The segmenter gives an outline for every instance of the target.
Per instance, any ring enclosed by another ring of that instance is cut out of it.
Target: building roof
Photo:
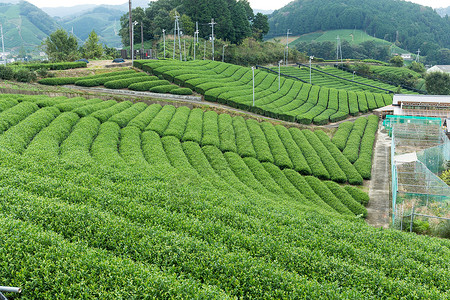
[[[403,94],[395,94],[393,97],[393,105],[401,105],[399,104],[403,102],[407,102],[430,103],[440,103],[450,105],[450,95],[423,95]]]
[[[439,71],[443,72],[450,73],[450,65],[436,65],[432,67],[427,70],[427,72],[432,72]]]

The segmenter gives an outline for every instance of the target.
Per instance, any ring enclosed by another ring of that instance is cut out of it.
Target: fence
[[[437,176],[448,168],[450,159],[450,142],[440,126],[441,120],[436,118],[389,116],[383,123],[392,135],[391,155],[392,187],[392,221],[394,226],[402,224],[405,214],[409,214],[413,220],[415,216],[445,219],[450,211],[450,187]]]

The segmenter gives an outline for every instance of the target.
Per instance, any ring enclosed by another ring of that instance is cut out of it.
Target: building
[[[421,95],[399,94],[393,96],[393,104],[373,111],[383,117],[390,115],[407,116],[432,117],[441,118],[443,124],[446,119],[450,118],[450,95]]]
[[[450,73],[450,65],[435,65],[427,70],[427,73],[433,72],[437,72]]]
[[[410,53],[403,53],[405,54],[401,54],[401,57],[405,60],[412,60],[412,54]]]

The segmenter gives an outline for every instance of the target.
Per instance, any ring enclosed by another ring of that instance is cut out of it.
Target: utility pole
[[[132,23],[132,4],[131,0],[129,0],[129,29],[130,45],[130,49],[132,60],[133,60],[133,44],[132,36],[133,32]]]
[[[416,62],[420,63],[419,62],[421,61],[419,59],[420,55],[420,51],[421,53],[420,49],[418,49],[416,58]]]
[[[0,29],[2,44],[2,55],[1,57],[4,64],[6,65],[6,59],[4,59],[5,53],[4,43],[3,30],[2,24],[0,24]]]
[[[341,64],[343,63],[342,58],[342,52],[340,38],[341,37],[337,36],[337,46],[336,50],[337,60],[338,63],[339,59],[339,53],[340,51]]]
[[[174,32],[174,37],[173,54],[173,59],[175,59],[175,55],[176,41],[177,25],[179,16],[176,14],[175,13],[175,17]]]
[[[194,60],[196,59],[196,45],[198,42],[198,36],[199,32],[198,27],[198,22],[196,22],[196,31],[194,33]]]
[[[139,22],[135,21],[132,24],[132,29],[131,42],[133,46],[134,42],[134,35],[133,37],[134,31],[133,33],[134,29],[133,31],[135,25],[139,24],[137,23]],[[132,67],[134,63],[134,52],[132,47],[131,58],[132,56]]]
[[[310,84],[312,84],[312,80],[311,69],[311,62],[314,57],[315,56],[311,56],[308,58],[310,58],[309,62],[310,72]]]
[[[143,22],[141,19],[141,52],[140,56],[141,54],[141,59],[143,58],[144,48],[143,32]]]
[[[255,106],[255,88],[254,73],[254,69],[255,69],[252,65],[252,79],[253,95],[253,106]]]
[[[278,91],[280,90],[281,80],[281,63],[284,61],[280,60],[278,63],[279,70],[278,74],[278,78],[279,84]]]
[[[179,21],[177,21],[178,33],[178,39],[179,49],[180,57],[180,61],[182,61],[182,57],[183,55],[181,49],[181,33],[180,28]]]
[[[208,24],[211,25],[212,31],[211,40],[212,38],[212,59],[214,62],[214,25],[218,23],[216,23],[214,22],[214,18],[212,18],[211,21],[212,22]]]
[[[224,51],[225,47],[229,46],[225,44],[223,46],[222,61],[223,63],[224,61]]]
[[[163,38],[164,52],[164,60],[165,58],[165,53],[166,53],[165,49],[166,51],[165,46],[165,29],[162,30],[163,34]]]
[[[184,61],[186,61],[186,45],[185,40],[183,40],[184,48]]]
[[[204,46],[204,51],[203,60],[207,59],[206,58],[206,41],[205,39]]]
[[[288,51],[289,49],[288,44],[289,46],[288,38],[289,34],[293,34],[290,31],[290,29],[287,30],[286,41],[286,67],[288,63]]]

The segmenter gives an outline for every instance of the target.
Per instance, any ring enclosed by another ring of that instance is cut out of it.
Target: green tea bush
[[[175,89],[179,88],[178,87],[174,85],[161,85],[157,86],[150,88],[149,92],[160,93],[168,93]]]
[[[170,91],[171,94],[180,95],[192,95],[193,93],[193,91],[191,89],[187,88],[177,88]]]

